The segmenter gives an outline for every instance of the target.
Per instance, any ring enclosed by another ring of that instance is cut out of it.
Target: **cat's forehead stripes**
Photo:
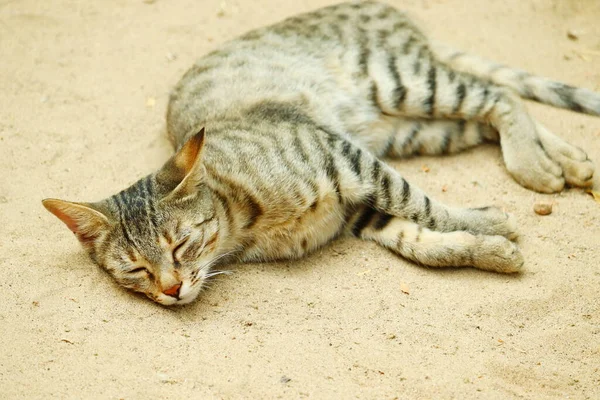
[[[129,247],[127,247],[126,251],[128,256],[130,260],[130,261],[134,262],[138,261],[138,256],[137,258],[136,253],[133,248]]]
[[[170,230],[164,229],[161,234],[160,238],[164,239],[167,245],[171,245],[174,243],[174,239],[169,231]]]
[[[155,202],[157,198],[157,194],[154,185],[154,181],[150,176],[146,176],[143,180],[142,178],[143,189],[145,192],[146,203],[149,220],[154,227],[158,227],[158,219],[156,207]]]
[[[158,219],[154,197],[153,196],[155,192],[151,177],[147,176],[133,185],[117,194],[111,198],[116,206],[119,216],[119,220],[124,237],[127,242],[133,245],[141,245],[139,238],[151,238],[155,239],[158,235],[157,231]]]

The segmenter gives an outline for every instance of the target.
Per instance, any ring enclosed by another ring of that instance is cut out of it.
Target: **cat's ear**
[[[156,175],[156,179],[159,184],[167,189],[165,195],[162,200],[181,200],[197,194],[198,188],[202,181],[204,170],[202,163],[202,151],[204,143],[204,136],[205,129],[203,128],[188,140],[182,147],[162,168]]]
[[[89,204],[77,203],[54,199],[44,199],[42,202],[45,208],[61,220],[77,237],[80,242],[85,246],[91,246],[96,239],[109,228],[109,220],[104,214]]]

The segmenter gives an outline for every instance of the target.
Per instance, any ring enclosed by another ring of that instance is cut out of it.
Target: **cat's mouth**
[[[162,305],[168,306],[189,304],[196,299],[201,289],[202,284],[201,286],[200,282],[193,283],[185,279],[182,283],[177,295],[168,295],[164,293],[160,293],[157,295],[148,295],[151,299],[158,303]]]

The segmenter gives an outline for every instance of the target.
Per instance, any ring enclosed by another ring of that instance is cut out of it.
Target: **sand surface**
[[[0,398],[166,398],[486,398],[600,398],[600,204],[578,189],[555,195],[540,195],[521,188],[505,172],[498,147],[488,146],[447,158],[422,158],[394,163],[395,167],[433,196],[449,204],[471,206],[500,205],[518,217],[527,270],[518,276],[505,276],[468,269],[441,271],[416,267],[371,243],[345,239],[299,262],[231,266],[235,274],[219,279],[195,304],[169,310],[122,289],[90,262],[68,230],[41,206],[40,199],[48,197],[93,201],[110,195],[160,166],[172,154],[164,133],[164,113],[169,90],[196,58],[244,31],[331,3],[324,0],[265,0],[228,2],[221,13],[219,0],[132,0],[74,1],[0,0],[0,289]],[[461,48],[553,78],[600,91],[600,2],[593,0],[389,0],[392,5],[412,11],[433,36]],[[591,158],[600,161],[600,119],[532,104],[532,113],[556,133],[587,149]],[[543,218],[531,212],[536,199],[554,202],[554,213]],[[577,41],[567,38],[569,28],[577,33]]]

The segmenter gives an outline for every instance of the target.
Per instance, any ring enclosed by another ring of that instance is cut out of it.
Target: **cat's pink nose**
[[[181,283],[178,283],[170,288],[163,291],[164,294],[172,297],[179,298],[179,294],[181,286]]]

